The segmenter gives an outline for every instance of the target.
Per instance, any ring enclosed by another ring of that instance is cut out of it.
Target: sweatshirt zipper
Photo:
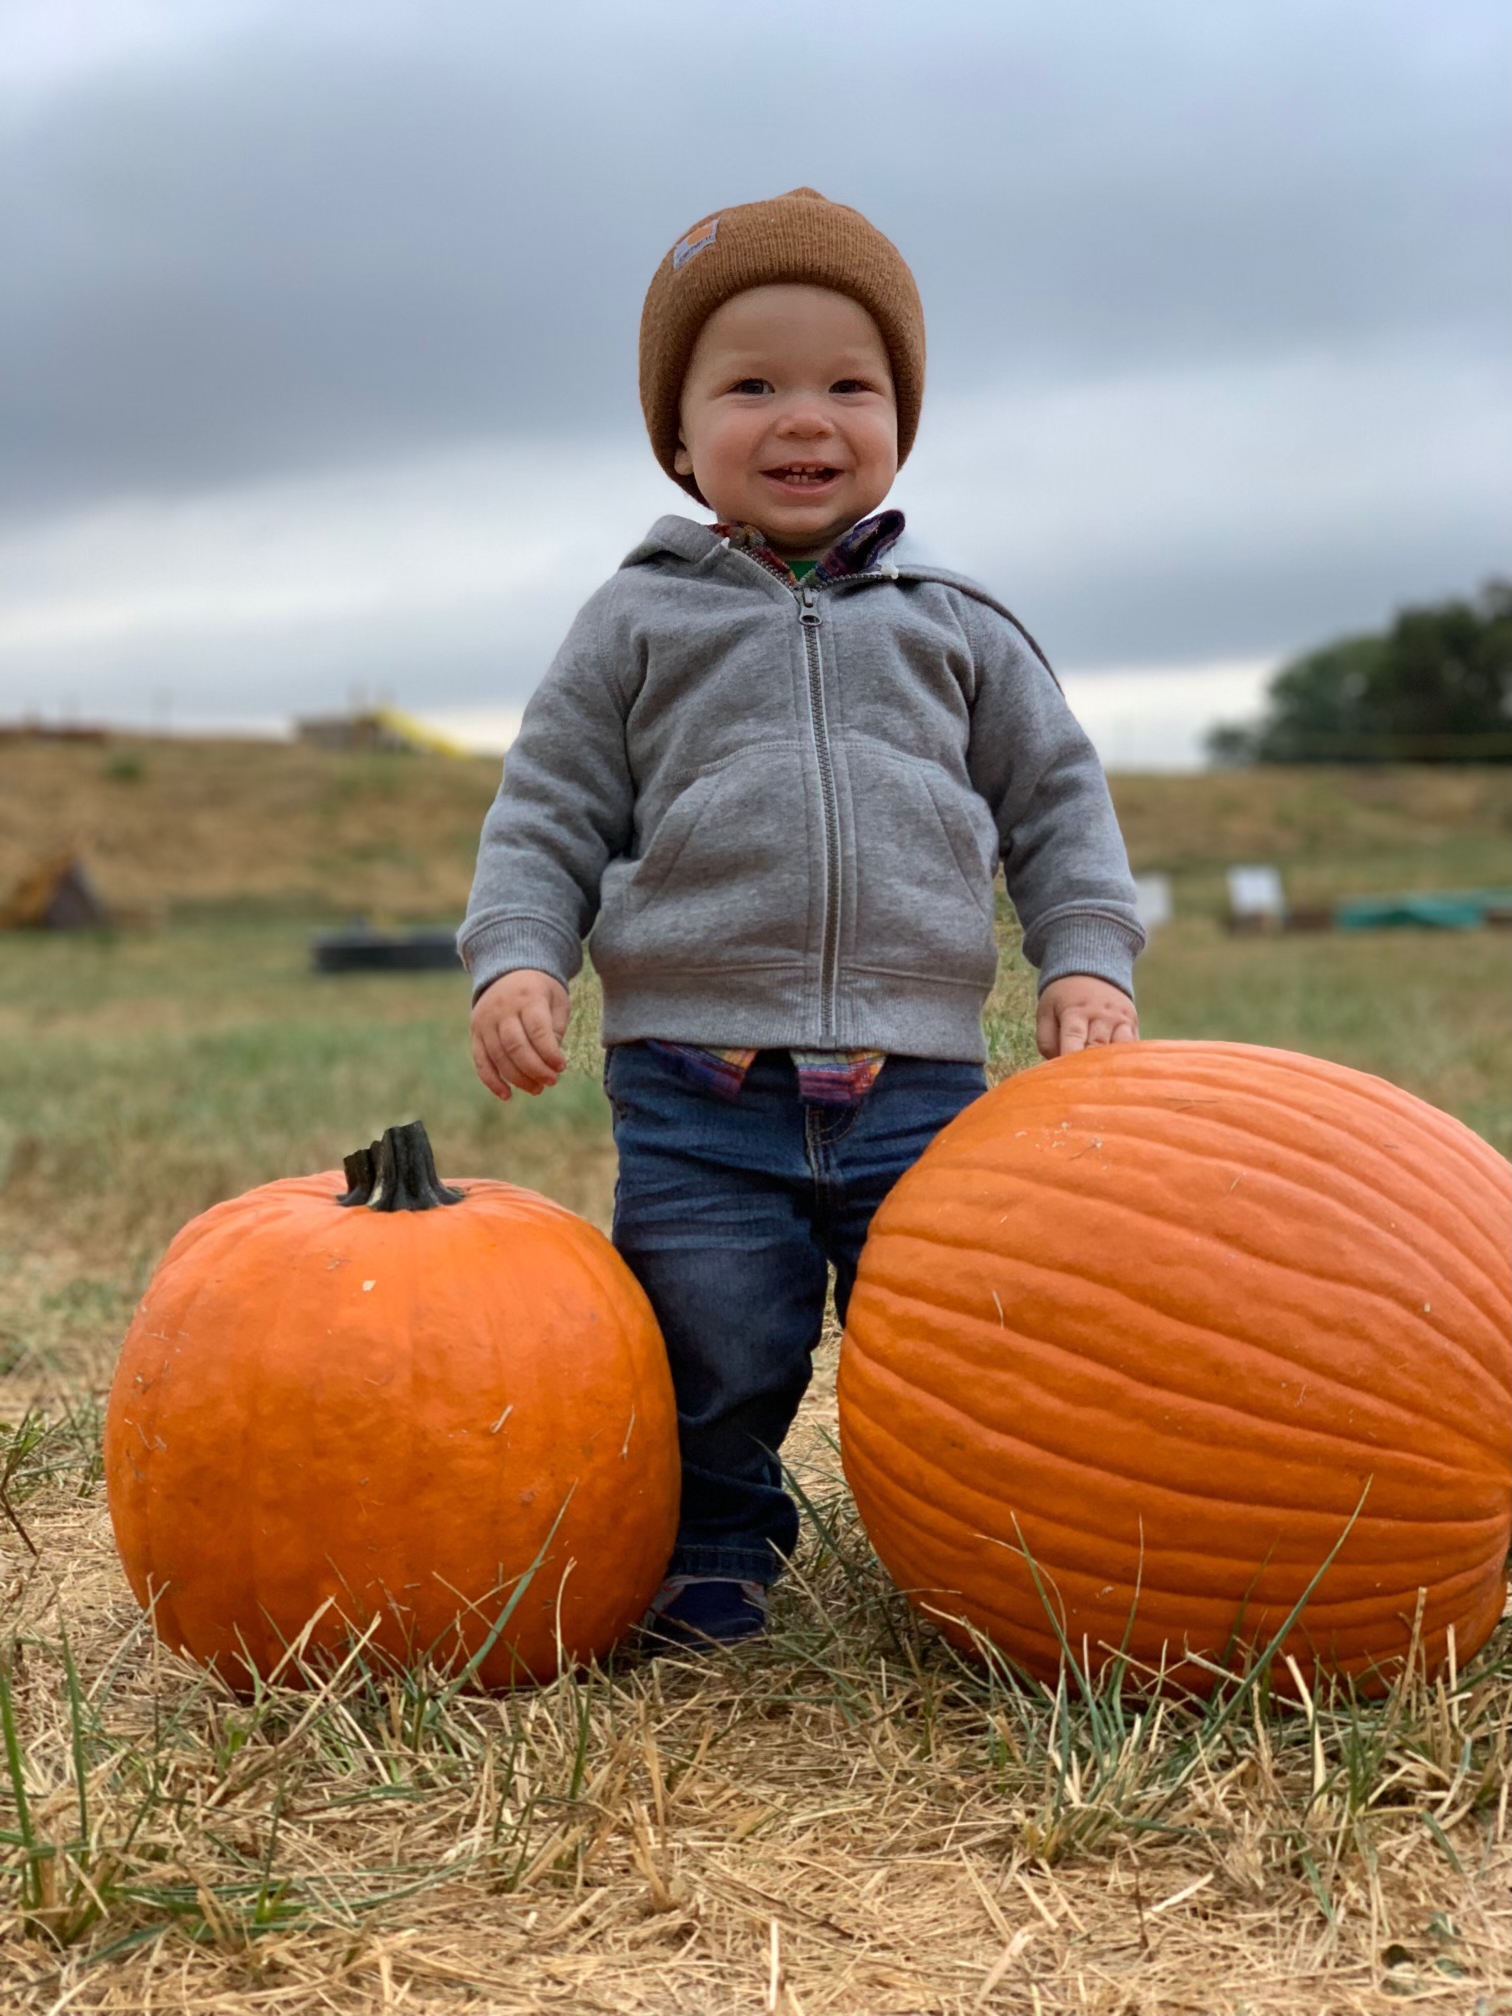
[[[823,824],[824,881],[824,911],[821,944],[821,1005],[822,1033],[832,1041],[838,1030],[838,1001],[841,881],[841,853],[837,797],[827,721],[820,636],[821,621],[814,589],[806,585],[798,588],[800,624],[805,648],[811,729],[820,783]]]

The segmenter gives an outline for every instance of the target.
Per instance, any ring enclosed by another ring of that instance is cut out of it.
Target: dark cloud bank
[[[927,303],[935,396],[1286,356],[1415,347],[1500,362],[1511,292],[1506,245],[1506,18],[1499,4],[1297,4],[1022,10],[880,7],[853,23],[786,6],[755,13],[679,4],[544,11],[482,5],[387,6],[357,12],[270,10],[245,31],[8,99],[0,177],[13,194],[3,244],[8,299],[0,326],[0,510],[15,526],[116,498],[166,496],[503,436],[563,441],[637,429],[633,346],[643,284],[668,241],[709,207],[808,181],[867,210],[908,253]],[[1343,551],[1297,569],[1294,592],[1309,621],[1381,592],[1384,572]],[[1382,525],[1379,547],[1451,572],[1464,527]],[[1234,610],[1233,649],[1265,646],[1245,604],[1277,594],[1234,557],[1233,581],[1208,584]],[[1504,538],[1497,526],[1463,562],[1477,568]],[[1136,632],[1156,652],[1159,618]]]

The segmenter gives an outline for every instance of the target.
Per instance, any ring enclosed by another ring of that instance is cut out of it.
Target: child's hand
[[[1137,1015],[1132,999],[1112,984],[1092,976],[1067,975],[1050,983],[1040,995],[1036,1026],[1036,1041],[1042,1056],[1049,1059],[1089,1047],[1114,1042],[1138,1039]]]
[[[569,1019],[569,995],[561,983],[548,973],[532,969],[516,969],[492,983],[480,997],[472,1010],[471,1031],[474,1065],[484,1085],[501,1100],[509,1100],[512,1087],[535,1094],[554,1084],[568,1062],[560,1045]]]

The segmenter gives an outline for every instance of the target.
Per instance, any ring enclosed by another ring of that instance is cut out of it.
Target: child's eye
[[[770,389],[766,381],[756,378],[749,378],[739,381],[730,388],[733,393],[744,395],[759,395]]]
[[[833,393],[845,395],[865,392],[871,389],[865,381],[853,378],[847,378],[835,382],[830,388]]]

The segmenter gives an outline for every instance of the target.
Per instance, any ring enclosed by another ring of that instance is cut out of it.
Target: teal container
[[[1469,892],[1412,892],[1392,896],[1349,899],[1335,906],[1334,925],[1341,930],[1372,930],[1397,927],[1422,927],[1452,929],[1476,929],[1490,921],[1491,914],[1512,915],[1512,890]]]

